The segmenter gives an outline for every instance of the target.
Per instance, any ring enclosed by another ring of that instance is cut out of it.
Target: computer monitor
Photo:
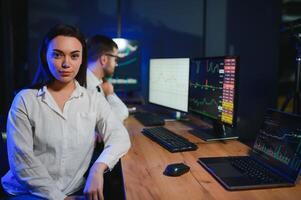
[[[118,55],[120,59],[118,61],[118,65],[115,69],[114,75],[113,76],[110,80],[110,81],[114,86],[114,90],[117,92],[135,92],[140,90],[140,81],[141,83],[140,76],[140,52],[139,45],[138,41],[134,40],[130,40],[122,38],[114,38],[113,40],[117,43],[118,47]]]
[[[166,107],[175,110],[184,112],[188,112],[188,98],[189,76],[189,58],[150,58],[149,75],[149,103],[150,103]]]
[[[199,137],[207,141],[214,140],[220,140],[237,138],[238,137],[232,134],[232,127],[234,127],[236,122],[237,94],[238,58],[233,56],[224,56],[222,57],[198,58],[190,60],[189,92],[189,104],[188,108],[189,112],[210,120],[208,121],[212,123],[212,128],[198,128],[191,131],[190,132]]]

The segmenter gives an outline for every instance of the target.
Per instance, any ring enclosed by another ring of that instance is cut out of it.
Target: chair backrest
[[[0,178],[5,175],[5,174],[9,169],[9,167],[7,153],[6,136],[4,139],[2,133],[5,133],[6,131],[6,117],[4,116],[0,116],[0,167]],[[2,198],[4,194],[3,191],[1,184],[0,185],[0,199]]]
[[[1,164],[0,171],[0,177],[1,177],[8,171],[9,167],[7,153],[6,137],[2,137],[4,136],[2,133],[6,134],[6,128],[5,130],[6,124],[6,117],[2,116],[0,116],[0,166]]]

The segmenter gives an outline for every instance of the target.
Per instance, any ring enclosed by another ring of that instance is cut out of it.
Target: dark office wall
[[[205,35],[205,49],[204,56],[219,56],[226,55],[226,38],[228,29],[227,24],[227,2],[229,1],[223,0],[207,0],[206,2],[205,29],[204,27]]]
[[[267,108],[276,108],[277,92],[278,65],[279,51],[280,24],[281,18],[281,0],[255,0],[249,1],[229,0],[227,6],[227,20],[226,43],[225,54],[232,54],[240,56],[239,67],[240,65],[239,79],[238,124],[237,131],[243,140],[254,139],[262,121],[265,112]]]
[[[0,65],[4,67],[0,67],[0,97],[1,95],[0,101],[1,115],[4,115],[5,110],[4,105],[6,104],[6,100],[5,100],[4,96],[6,96],[5,81],[4,77],[5,72],[4,61],[4,53],[0,53]],[[1,17],[0,34],[0,49],[4,49],[4,21]],[[0,7],[0,11],[3,12],[3,6],[4,6],[2,1],[1,0]]]
[[[0,26],[1,54],[0,61],[1,65],[0,70],[0,115],[6,115],[7,113],[14,95],[14,91],[16,91],[23,87],[28,81],[27,49],[27,1],[9,0],[1,0],[0,14],[1,16]]]

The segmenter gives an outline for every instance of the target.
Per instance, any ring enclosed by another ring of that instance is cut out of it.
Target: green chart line
[[[194,103],[194,104],[198,106],[205,105],[210,106],[216,104],[214,105],[218,105],[218,103],[213,99],[212,98],[209,102],[205,99],[207,98],[203,98],[202,100],[194,99],[196,98],[189,100]]]
[[[190,87],[191,86],[195,88],[208,89],[217,90],[215,89],[220,89],[222,88],[211,85],[206,85],[200,84],[196,82],[197,83],[190,83]]]

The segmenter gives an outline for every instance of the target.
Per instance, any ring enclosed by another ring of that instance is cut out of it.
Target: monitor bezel
[[[235,78],[234,97],[234,103],[233,116],[233,120],[232,124],[227,123],[220,120],[221,123],[226,126],[232,128],[237,126],[237,120],[238,100],[239,80],[239,71],[240,57],[237,55],[227,55],[223,56],[219,56],[203,57],[198,57],[190,58],[190,62],[189,67],[190,65],[189,74],[189,82],[191,79],[191,74],[190,76],[191,70],[191,62],[194,60],[198,60],[203,59],[201,60],[212,59],[218,59],[235,58],[236,60],[235,74]],[[192,114],[206,121],[209,120],[213,122],[215,120],[219,121],[218,120],[218,118],[214,118],[204,114],[194,111],[189,109],[190,107],[190,103],[189,101],[191,94],[190,86],[189,85],[188,91],[188,113],[191,114]]]
[[[184,113],[188,113],[188,107],[189,91],[189,82],[190,66],[190,62],[191,58],[187,57],[153,57],[149,59],[148,76],[148,96],[147,100],[148,104],[154,105],[159,107],[162,108],[167,109],[173,111]],[[188,73],[188,86],[187,103],[187,107],[186,111],[181,110],[158,104],[150,101],[150,69],[150,61],[154,59],[187,59],[189,60]]]

